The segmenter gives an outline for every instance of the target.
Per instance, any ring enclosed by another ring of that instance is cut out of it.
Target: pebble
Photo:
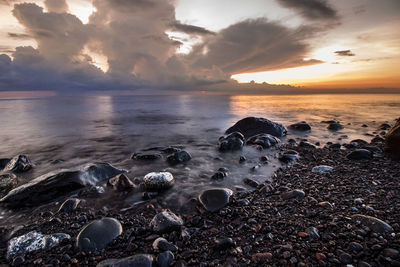
[[[304,191],[297,189],[287,192],[285,192],[281,194],[282,199],[286,200],[295,198],[300,199],[304,198],[305,196],[305,195]]]
[[[166,240],[165,238],[159,237],[153,243],[153,245],[152,245],[155,250],[164,251],[168,251],[176,252],[178,249],[178,247],[171,243]]]
[[[340,262],[345,263],[343,264],[348,264],[352,263],[352,259],[353,260],[351,255],[347,253],[344,252],[340,254],[339,257]]]
[[[58,212],[67,212],[65,213],[71,212],[77,209],[78,205],[80,204],[81,200],[76,198],[71,198],[69,199],[68,199],[63,202],[58,210]]]
[[[150,223],[150,225],[151,229],[155,232],[162,233],[166,233],[178,230],[183,226],[183,220],[179,217],[173,213],[169,211],[163,211],[154,216]]]
[[[138,254],[136,255],[120,259],[108,259],[100,262],[97,266],[98,267],[117,267],[129,266],[152,267],[154,259],[153,255],[143,254]]]
[[[167,251],[160,253],[157,257],[156,261],[159,266],[162,267],[166,267],[171,266],[173,261],[174,261],[174,254],[170,251]]]
[[[312,172],[315,173],[321,173],[319,174],[323,173],[333,170],[333,167],[325,165],[318,165],[320,166],[316,166],[312,168]]]
[[[364,225],[368,227],[373,231],[377,233],[392,233],[393,229],[390,225],[383,221],[377,218],[370,216],[363,215],[359,214],[356,214],[351,217],[357,222],[359,222]]]

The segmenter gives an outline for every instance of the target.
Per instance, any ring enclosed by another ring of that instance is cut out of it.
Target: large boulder
[[[107,163],[96,163],[92,164],[89,164],[75,170],[63,170],[56,172],[51,172],[41,176],[29,182],[10,191],[5,197],[0,200],[0,204],[1,204],[9,208],[18,208],[26,206],[33,206],[56,199],[57,198],[68,194],[76,190],[81,189],[87,186],[93,186],[108,179],[126,171],[114,167]]]
[[[23,172],[27,171],[31,169],[33,165],[32,164],[28,157],[25,155],[17,155],[10,160],[4,168],[4,171],[13,172]]]
[[[76,239],[76,246],[79,251],[91,251],[103,249],[112,241],[120,235],[123,231],[121,223],[117,219],[105,217],[99,220],[94,221],[86,225],[79,233]]]
[[[386,150],[390,153],[392,154],[400,157],[400,119],[399,117],[396,121],[395,125],[389,129],[386,135],[385,140]]]
[[[245,138],[248,138],[255,135],[264,133],[272,135],[276,137],[281,137],[287,134],[287,130],[282,124],[274,122],[264,118],[248,117],[239,121],[234,125],[227,130],[226,131],[226,135],[235,132],[239,132],[243,134]]]
[[[218,145],[218,150],[221,152],[234,151],[242,149],[245,139],[243,135],[239,132],[233,132],[226,136],[222,136],[219,138]]]
[[[213,212],[217,211],[225,207],[230,201],[230,197],[232,196],[233,192],[232,190],[225,188],[216,188],[212,189],[209,189],[204,191],[200,194],[198,199],[200,203],[204,208],[204,209],[208,211]]]

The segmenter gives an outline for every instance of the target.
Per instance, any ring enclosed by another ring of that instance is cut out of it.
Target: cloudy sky
[[[214,0],[39,0],[35,1],[11,0],[0,0],[0,90],[109,90],[144,89],[248,91],[296,91],[295,86],[326,89],[335,88],[400,88],[400,0]]]

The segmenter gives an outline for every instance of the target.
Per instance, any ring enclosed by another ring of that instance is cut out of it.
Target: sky
[[[218,91],[260,93],[280,92],[295,93],[304,90],[330,90],[367,92],[371,90],[400,89],[400,0],[394,0],[204,0],[30,0],[0,0],[0,91],[15,90],[132,90]]]

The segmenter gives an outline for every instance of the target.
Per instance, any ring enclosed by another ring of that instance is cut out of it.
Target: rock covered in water
[[[18,237],[13,238],[8,242],[7,255],[7,259],[16,255],[23,255],[35,251],[40,250],[44,250],[50,249],[56,246],[64,240],[68,240],[71,238],[68,234],[60,233],[45,235],[39,232],[33,231]]]
[[[246,117],[236,123],[226,131],[226,135],[235,132],[239,132],[243,134],[245,138],[248,138],[255,135],[263,133],[272,135],[276,137],[281,137],[287,134],[287,130],[283,125],[264,118]]]
[[[330,123],[328,127],[329,130],[334,131],[342,130],[344,127],[343,125],[338,122],[332,122],[334,123]]]
[[[143,181],[144,188],[149,191],[160,191],[168,189],[172,187],[174,183],[174,178],[172,174],[168,172],[151,172],[144,176]]]
[[[185,163],[190,160],[191,160],[191,155],[186,151],[179,151],[167,156],[167,162],[172,165],[180,164],[181,163]]]
[[[133,189],[137,187],[136,186],[125,174],[120,174],[108,180],[107,185],[111,186],[114,190],[119,191],[128,191]]]
[[[166,233],[178,230],[183,226],[183,221],[180,217],[169,211],[164,211],[155,215],[151,221],[150,224],[151,229],[155,232],[162,233]]]
[[[230,197],[232,196],[233,192],[232,190],[225,188],[216,188],[212,189],[209,189],[204,191],[200,194],[198,199],[200,203],[207,211],[214,212],[219,210],[226,206],[230,201]]]
[[[256,135],[251,137],[247,140],[246,145],[258,145],[265,149],[269,148],[273,146],[274,146],[280,142],[280,139],[272,135],[268,134],[258,134]]]
[[[155,160],[162,159],[162,155],[157,153],[134,153],[131,157],[131,159],[145,161],[150,161]]]
[[[66,200],[65,200],[61,205],[58,211],[59,212],[65,212],[67,213],[76,210],[81,201],[80,199],[76,198],[70,198]]]
[[[311,127],[307,122],[303,121],[301,122],[300,122],[290,125],[289,128],[290,128],[297,131],[311,131]]]
[[[325,165],[318,165],[320,166],[316,166],[312,168],[312,172],[315,173],[323,173],[333,170],[333,167]]]
[[[243,135],[241,133],[237,132],[234,132],[230,134],[229,135],[220,137],[218,143],[218,150],[222,152],[233,151],[239,150],[242,149],[245,140]]]
[[[0,197],[4,196],[5,195],[11,190],[16,187],[18,182],[17,177],[17,176],[11,173],[7,173],[5,174],[1,174],[0,177]]]
[[[121,223],[117,219],[106,217],[99,220],[96,220],[86,225],[79,233],[76,239],[76,247],[81,251],[91,251],[103,249],[112,241],[120,235],[123,231]]]
[[[360,214],[356,214],[352,216],[352,219],[357,222],[359,222],[363,225],[367,226],[369,228],[374,232],[382,234],[385,233],[391,233],[393,232],[393,228],[387,223],[377,218],[370,216]]]
[[[0,204],[10,208],[18,208],[26,206],[33,206],[50,201],[74,191],[91,185],[95,185],[119,174],[127,171],[118,169],[107,163],[95,163],[86,165],[76,170],[63,170],[46,174],[39,177],[29,182],[10,191],[5,197],[0,200]]]
[[[30,170],[33,166],[31,162],[27,156],[25,155],[17,155],[10,160],[4,168],[3,170],[5,171],[16,172],[24,172]]]
[[[100,262],[97,266],[98,267],[126,267],[130,266],[145,267],[152,267],[153,265],[154,257],[153,255],[145,254],[138,254],[136,255],[119,259],[108,259]]]
[[[362,149],[357,149],[351,152],[347,155],[345,156],[349,159],[354,160],[371,159],[372,157],[372,152],[368,151],[370,150]]]
[[[394,126],[390,128],[386,135],[385,140],[385,142],[386,150],[390,153],[396,156],[400,156],[400,118],[398,118]]]

